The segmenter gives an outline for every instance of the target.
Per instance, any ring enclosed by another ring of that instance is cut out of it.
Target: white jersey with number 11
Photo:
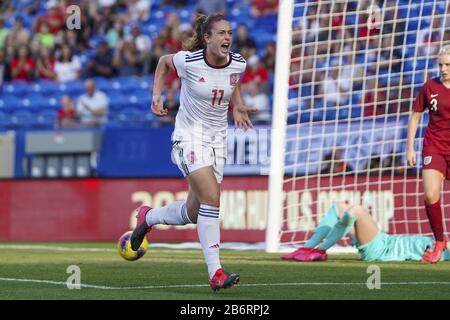
[[[227,120],[228,106],[233,93],[239,81],[241,74],[246,70],[246,62],[240,54],[234,53],[230,53],[229,60],[224,66],[213,66],[208,63],[205,56],[205,50],[203,49],[195,52],[181,51],[174,55],[173,62],[177,73],[181,80],[180,108],[176,117],[175,130],[173,134],[172,140],[200,139],[203,141],[209,137],[226,139],[228,124]]]

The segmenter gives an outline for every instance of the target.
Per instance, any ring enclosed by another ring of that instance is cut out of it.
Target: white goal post
[[[427,112],[422,116],[415,144],[417,168],[407,168],[405,159],[406,143],[406,130],[413,101],[423,83],[439,74],[436,59],[439,48],[450,43],[450,5],[447,1],[431,0],[411,1],[407,0],[365,1],[343,0],[279,0],[273,109],[266,245],[266,252],[279,252],[294,248],[304,243],[334,201],[348,201],[368,208],[382,231],[394,234],[432,234],[423,204],[420,155],[423,137],[428,120]],[[446,214],[450,205],[450,186],[446,180],[441,198],[444,217],[444,232],[450,231],[450,214]],[[348,248],[348,242],[344,240],[338,244]]]

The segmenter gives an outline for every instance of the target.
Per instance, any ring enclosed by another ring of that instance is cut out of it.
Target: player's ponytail
[[[203,42],[202,26],[205,21],[206,21],[207,17],[206,15],[198,15],[195,21],[193,35],[189,38],[184,41],[183,46],[184,50],[190,51],[192,52],[205,48],[204,41]]]
[[[205,33],[210,34],[212,27],[215,23],[219,21],[226,20],[222,14],[208,15],[210,16],[202,15],[198,15],[195,21],[193,35],[191,37],[184,41],[183,46],[184,50],[193,52],[202,49],[206,48],[203,37]]]

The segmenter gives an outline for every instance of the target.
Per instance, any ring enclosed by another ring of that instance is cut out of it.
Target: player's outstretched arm
[[[413,168],[416,164],[416,155],[414,149],[414,142],[418,126],[419,121],[422,114],[423,113],[419,112],[413,111],[409,120],[408,126],[407,141],[407,148],[406,152],[407,160],[407,165]]]
[[[165,55],[160,58],[155,71],[153,90],[152,106],[151,107],[153,113],[158,116],[165,116],[168,112],[167,108],[164,108],[161,95],[164,85],[167,76],[170,70],[174,70],[175,68],[172,61],[174,54],[168,54],[170,55]]]

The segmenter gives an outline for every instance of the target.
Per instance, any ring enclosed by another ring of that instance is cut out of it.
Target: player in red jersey
[[[416,155],[414,149],[414,141],[420,118],[425,109],[429,111],[429,121],[423,143],[423,149],[422,153],[423,167],[422,175],[424,191],[426,212],[434,235],[436,240],[433,251],[427,250],[422,259],[423,262],[437,263],[440,259],[446,244],[443,227],[443,218],[440,200],[441,187],[443,179],[445,178],[450,180],[450,44],[441,48],[438,57],[438,61],[440,73],[440,77],[435,78],[428,81],[424,84],[416,98],[413,105],[413,111],[408,124],[407,161],[409,166],[416,166]]]

